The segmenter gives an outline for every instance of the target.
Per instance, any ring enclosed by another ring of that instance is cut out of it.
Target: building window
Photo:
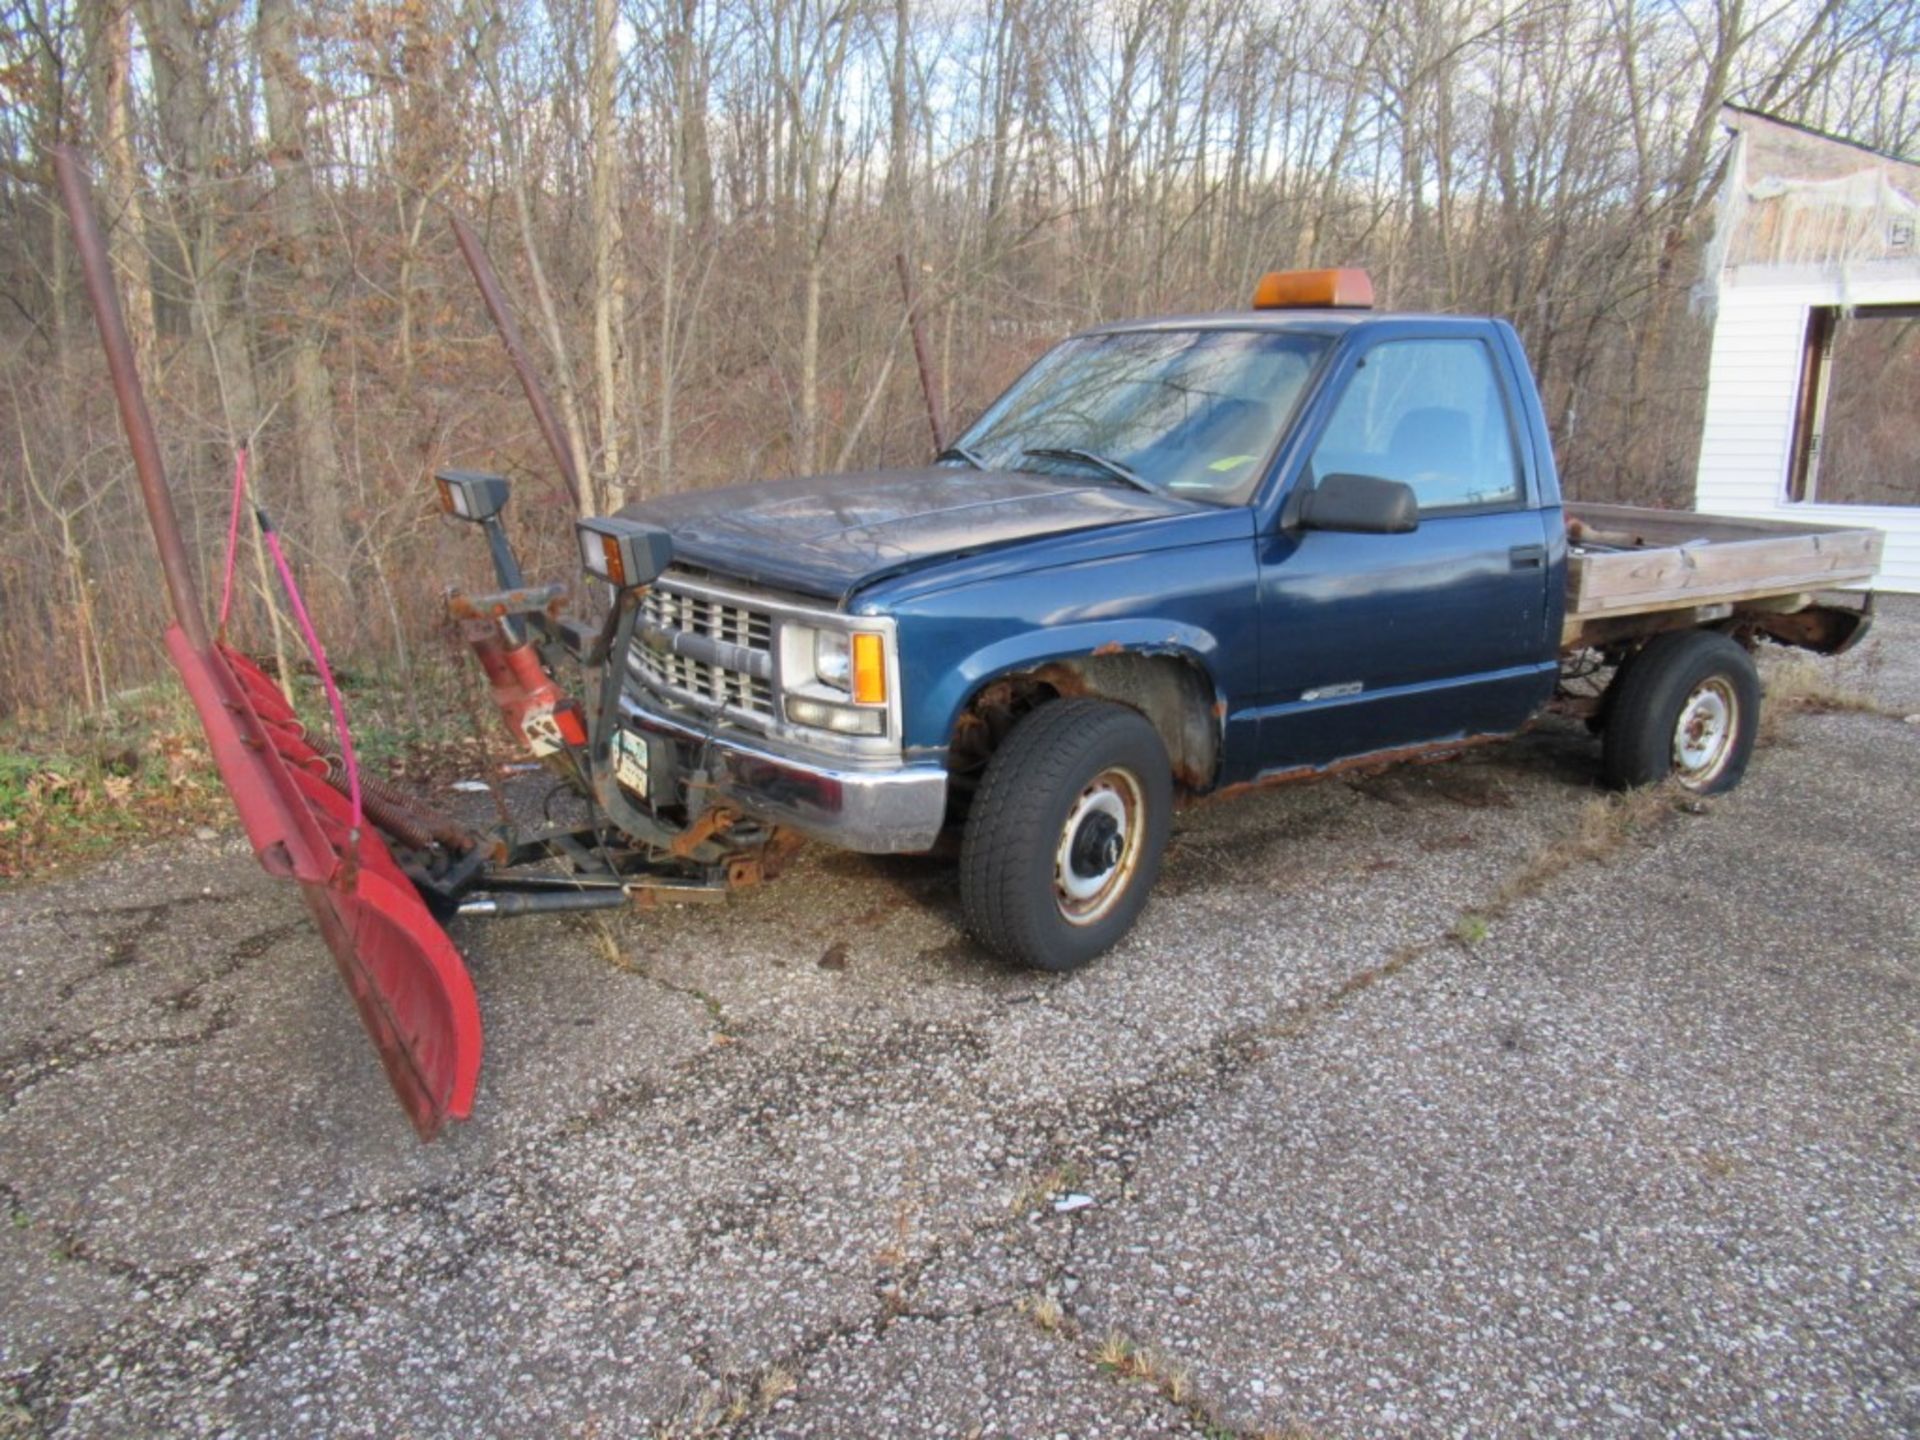
[[[1812,503],[1920,506],[1920,304],[1811,308],[1805,336],[1788,489],[1790,501]]]

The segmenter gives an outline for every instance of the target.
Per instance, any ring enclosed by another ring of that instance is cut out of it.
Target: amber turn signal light
[[[855,702],[863,704],[880,704],[886,702],[887,694],[883,637],[878,633],[858,632],[852,636],[852,692]]]

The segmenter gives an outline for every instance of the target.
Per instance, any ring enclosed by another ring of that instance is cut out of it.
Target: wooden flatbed
[[[1784,617],[1817,605],[1819,593],[1871,581],[1879,565],[1884,537],[1878,530],[1716,516],[1687,511],[1572,502],[1565,507],[1570,545],[1562,648],[1572,649],[1614,642],[1636,632],[1710,623],[1741,612]]]

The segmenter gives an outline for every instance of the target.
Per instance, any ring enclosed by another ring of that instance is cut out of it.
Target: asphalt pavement
[[[258,871],[237,833],[158,847],[0,900],[0,1435],[855,1436],[1896,1435],[1920,1428],[1920,602],[1890,600],[1867,647],[1820,670],[1847,706],[1784,715],[1738,793],[1704,805],[1600,799],[1594,742],[1561,722],[1452,762],[1298,785],[1190,809],[1179,818],[1161,891],[1123,947],[1076,976],[1009,969],[964,938],[949,866],[807,850],[780,881],[727,903],[600,922],[521,920],[459,925],[488,1032],[476,1118],[426,1147],[407,1128],[295,892]]]

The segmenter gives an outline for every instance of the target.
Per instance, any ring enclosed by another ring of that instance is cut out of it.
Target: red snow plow
[[[209,623],[200,603],[80,157],[61,146],[54,163],[175,617],[165,639],[258,860],[268,872],[297,882],[403,1107],[423,1140],[471,1112],[482,1056],[481,1016],[468,972],[440,917],[511,915],[627,906],[666,894],[705,898],[768,876],[786,847],[782,834],[713,806],[677,821],[636,807],[621,788],[619,698],[646,588],[670,560],[670,538],[660,529],[617,519],[585,520],[578,527],[583,566],[613,597],[596,628],[563,617],[567,586],[527,586],[499,518],[508,489],[498,477],[450,470],[436,477],[444,510],[483,529],[501,588],[493,594],[449,596],[448,608],[483,667],[508,730],[588,802],[587,824],[473,830],[401,789],[358,774],[343,712],[321,648],[264,514],[259,520],[332,705],[337,750],[308,730],[273,680]],[[455,232],[562,475],[578,494],[574,464],[483,252],[457,217]],[[592,710],[571,696],[558,676],[576,670]]]

